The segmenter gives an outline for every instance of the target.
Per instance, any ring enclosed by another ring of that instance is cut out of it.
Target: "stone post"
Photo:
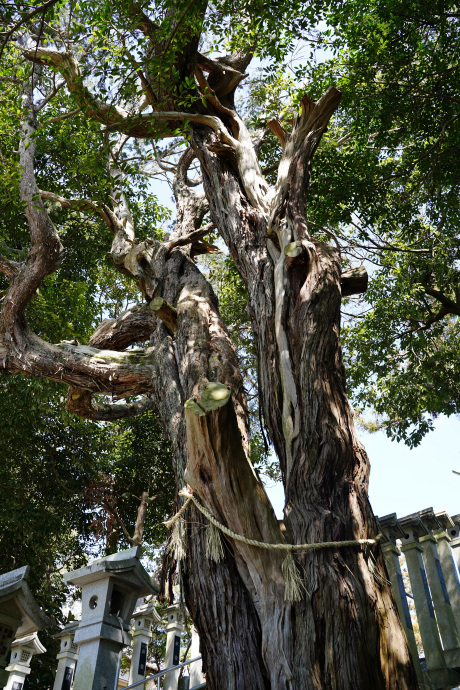
[[[42,644],[38,641],[37,632],[29,635],[16,639],[11,646],[11,657],[10,664],[5,670],[10,674],[4,690],[23,690],[25,678],[29,675],[31,671],[30,664],[33,656],[39,654],[44,653],[46,650]]]
[[[180,663],[180,652],[181,638],[183,630],[183,624],[179,604],[170,606],[165,610],[164,615],[167,620],[166,630],[167,634],[166,647],[165,668],[170,668]],[[177,690],[178,681],[180,673],[180,669],[164,675],[164,681],[163,690]]]
[[[204,678],[202,670],[202,660],[200,660],[195,662],[190,665],[190,690],[204,682]],[[198,634],[194,626],[192,626],[192,633],[191,648],[190,655],[192,659],[200,655],[200,642]]]
[[[455,516],[451,518],[455,523],[454,527],[450,527],[447,533],[451,540],[450,544],[455,561],[460,572],[460,525],[458,524],[458,520],[460,516]]]
[[[140,562],[140,547],[135,547],[126,551],[96,560],[88,566],[64,575],[64,581],[82,588],[82,615],[74,640],[81,647],[76,668],[73,690],[115,690],[118,679],[120,653],[124,646],[130,643],[129,627],[134,607],[138,598],[157,592],[150,578]]]
[[[128,685],[135,683],[145,677],[147,664],[148,648],[152,636],[151,627],[159,622],[161,618],[157,612],[153,601],[139,607],[134,613],[132,617],[134,625],[134,630],[132,636],[132,642],[133,650],[132,654]]]
[[[424,563],[422,558],[423,548],[415,541],[411,541],[402,545],[402,550],[405,554],[419,626],[428,670],[441,668],[445,667],[443,652],[437,626]]]
[[[16,638],[20,638],[52,625],[52,621],[41,611],[29,589],[27,582],[29,571],[29,566],[24,566],[13,571],[0,575],[0,688],[4,688],[8,680],[8,672],[4,669],[8,663],[12,641]]]
[[[450,544],[451,540],[446,531],[437,531],[435,535],[437,542],[437,546],[442,569],[445,576],[445,580],[448,593],[458,630],[460,629],[460,576],[454,554]]]
[[[436,538],[431,534],[420,536],[419,542],[423,550],[423,556],[427,572],[428,580],[436,614],[436,619],[440,633],[444,650],[450,650],[459,648],[460,641],[443,572],[441,566],[436,546]]]
[[[58,662],[53,690],[71,690],[74,676],[75,669],[78,657],[78,645],[75,644],[74,639],[75,633],[78,627],[78,621],[72,621],[65,626],[63,630],[52,636],[60,640],[60,650],[57,656]]]
[[[392,542],[382,543],[382,551],[390,580],[394,597],[396,602],[400,618],[405,632],[409,647],[413,660],[419,683],[423,683],[422,671],[414,633],[402,574],[399,559],[400,551]]]

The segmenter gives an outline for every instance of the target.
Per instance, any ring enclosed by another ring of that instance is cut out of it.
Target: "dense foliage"
[[[459,77],[459,19],[456,6],[446,2],[348,2],[328,3],[322,23],[314,30],[301,32],[296,52],[282,64],[264,66],[252,82],[248,102],[248,114],[259,127],[269,118],[278,116],[288,128],[293,106],[307,82],[312,96],[317,98],[328,86],[335,85],[343,92],[341,106],[318,153],[307,207],[313,235],[334,240],[340,245],[345,263],[365,263],[371,278],[367,293],[344,306],[343,340],[350,393],[368,429],[385,428],[389,436],[415,447],[432,427],[436,415],[459,413],[458,317],[460,313],[459,260],[459,175],[456,163],[460,142],[458,106]],[[263,144],[267,173],[277,168],[270,167],[280,150],[274,138]]]
[[[460,35],[457,8],[448,2],[407,2],[343,3],[332,6],[326,18],[331,28],[322,38],[338,55],[321,69],[324,78],[340,84],[345,100],[340,123],[345,140],[338,175],[348,196],[340,195],[337,206],[342,206],[342,220],[351,230],[351,246],[367,245],[368,259],[373,262],[372,278],[363,311],[345,331],[349,380],[359,407],[373,407],[390,436],[416,446],[439,414],[459,413],[460,400],[458,346],[460,305],[459,240],[459,196],[460,179],[456,162],[460,143],[458,104]]]

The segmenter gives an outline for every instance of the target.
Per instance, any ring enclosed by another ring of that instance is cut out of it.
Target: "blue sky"
[[[442,416],[437,419],[434,431],[429,433],[418,447],[412,450],[403,444],[390,441],[383,433],[372,434],[362,433],[361,439],[365,446],[371,461],[371,469],[369,495],[375,513],[381,516],[395,511],[400,517],[431,506],[436,511],[445,510],[452,515],[460,513],[460,476],[453,474],[452,470],[460,471],[460,421],[455,417]]]
[[[452,470],[460,471],[460,421],[455,417],[440,416],[436,421],[435,429],[426,436],[419,447],[411,450],[403,444],[389,440],[383,432],[374,433],[360,432],[359,436],[367,451],[371,464],[369,496],[375,515],[382,516],[396,511],[398,518],[431,506],[435,512],[445,510],[452,515],[460,513],[460,476],[453,474]],[[267,491],[278,516],[282,518],[283,500],[283,491],[280,485],[276,486],[272,484],[267,486]]]

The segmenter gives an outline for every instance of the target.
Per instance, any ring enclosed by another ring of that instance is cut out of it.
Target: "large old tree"
[[[20,98],[19,189],[30,232],[30,247],[25,255],[10,252],[0,257],[0,269],[9,281],[1,306],[0,363],[4,371],[45,378],[68,386],[67,409],[91,420],[112,421],[155,409],[171,442],[177,493],[186,485],[220,522],[239,534],[262,542],[299,544],[372,538],[378,531],[367,497],[369,461],[356,435],[346,393],[340,342],[341,298],[365,289],[363,271],[342,271],[340,249],[323,234],[315,236],[307,219],[306,204],[314,154],[340,101],[340,92],[332,86],[315,102],[305,93],[284,124],[275,119],[267,123],[280,145],[276,185],[268,184],[257,159],[264,132],[251,132],[235,108],[235,93],[256,50],[276,55],[275,34],[283,46],[284,13],[300,12],[303,6],[215,5],[193,2],[48,4],[17,17],[5,5],[11,72],[3,80]],[[186,561],[181,567],[187,605],[200,635],[208,688],[237,689],[416,688],[415,675],[389,586],[373,577],[369,552],[355,546],[296,553],[296,564],[305,586],[301,601],[286,601],[282,569],[283,554],[227,539],[224,560],[217,564],[206,557],[205,519],[191,507],[186,514]],[[27,314],[45,278],[59,271],[67,250],[51,217],[54,208],[99,219],[112,234],[110,257],[115,269],[136,281],[145,303],[99,325],[86,345],[68,341],[53,345],[28,326]],[[238,357],[220,313],[214,290],[193,257],[209,249],[208,233],[219,233],[248,292],[248,310],[257,355],[260,408],[280,465],[286,496],[284,525],[278,523],[261,482],[251,466],[248,403]],[[100,153],[109,159],[110,189],[97,200],[58,194],[37,185],[35,156],[37,141],[55,121],[74,116],[86,119],[100,135]],[[142,157],[151,141],[150,155],[159,155],[157,143],[169,138],[183,143],[179,157],[162,144],[171,162],[160,162],[163,168],[174,171],[173,190],[178,214],[173,232],[161,242],[151,236],[139,241],[130,202],[136,190],[125,185],[129,160]],[[70,105],[67,112],[47,117],[47,107],[57,98]],[[232,51],[221,57],[213,48],[226,33]],[[378,549],[374,550],[379,569],[384,567]]]

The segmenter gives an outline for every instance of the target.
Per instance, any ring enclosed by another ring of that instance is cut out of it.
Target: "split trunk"
[[[21,190],[31,228],[32,249],[24,263],[2,262],[11,286],[3,301],[1,328],[3,367],[67,383],[69,387],[68,408],[92,419],[110,420],[156,407],[172,442],[178,491],[187,484],[209,511],[233,532],[267,544],[287,542],[294,544],[362,539],[376,537],[376,526],[367,498],[369,461],[354,432],[352,411],[347,400],[340,342],[341,263],[339,249],[310,236],[305,204],[313,156],[341,94],[332,89],[316,104],[306,98],[289,135],[279,124],[271,124],[283,147],[276,187],[271,193],[260,171],[249,133],[233,109],[232,92],[223,91],[222,103],[210,96],[210,115],[192,116],[192,150],[181,159],[174,186],[178,209],[177,226],[168,243],[137,242],[129,210],[121,191],[113,211],[102,205],[71,201],[38,190],[33,171],[33,117],[25,117],[20,149],[23,177]],[[204,519],[193,508],[185,514],[187,558],[181,569],[187,603],[200,637],[208,690],[414,690],[418,685],[389,584],[378,584],[371,573],[369,554],[356,546],[296,553],[296,564],[305,585],[301,601],[286,601],[282,553],[227,538],[223,562],[215,563],[206,557]],[[39,196],[80,210],[85,204],[108,224],[114,235],[111,255],[115,266],[136,279],[149,305],[123,315],[117,322],[103,323],[86,346],[45,343],[27,329],[24,311],[41,280],[59,265],[63,248]],[[251,321],[257,351],[260,404],[282,471],[286,497],[284,526],[279,525],[262,485],[249,462],[248,413],[237,356],[221,317],[213,290],[192,259],[195,240],[208,208],[247,288]],[[200,162],[207,202],[203,202],[187,185],[187,169],[195,156]],[[123,396],[149,394],[133,405],[96,405],[92,393]],[[149,332],[151,348],[140,352],[125,349],[142,338]],[[27,114],[32,109],[32,89],[25,92]],[[383,559],[376,549],[377,567],[384,573]],[[117,175],[115,154],[112,164],[113,178]]]

